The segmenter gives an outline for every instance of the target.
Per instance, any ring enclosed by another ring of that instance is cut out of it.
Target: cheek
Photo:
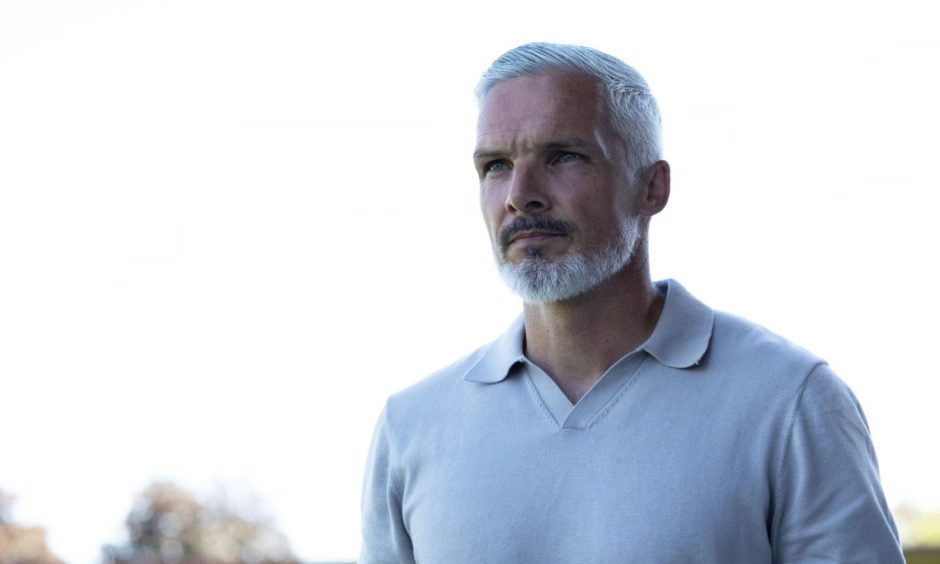
[[[480,209],[485,222],[490,229],[499,225],[502,219],[502,215],[505,211],[504,198],[501,198],[498,190],[491,188],[481,187],[480,196]]]
[[[618,234],[620,230],[620,222],[624,221],[625,217],[623,213],[615,209],[613,204],[609,204],[601,207],[596,207],[589,210],[580,210],[579,218],[582,218],[578,226],[581,233],[581,237],[584,242],[592,245],[609,238]]]

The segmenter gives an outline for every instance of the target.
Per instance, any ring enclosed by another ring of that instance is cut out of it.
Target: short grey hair
[[[489,92],[498,83],[515,78],[555,71],[576,71],[597,79],[606,93],[605,101],[614,127],[626,145],[628,167],[636,175],[662,158],[661,116],[658,105],[643,77],[633,68],[616,58],[598,50],[583,46],[547,43],[528,43],[508,51],[495,60],[483,75],[476,88],[477,101],[481,105]]]

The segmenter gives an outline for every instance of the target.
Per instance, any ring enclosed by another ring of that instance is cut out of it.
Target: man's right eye
[[[492,173],[496,173],[505,171],[510,168],[509,163],[505,160],[499,159],[485,163],[482,170],[484,175]]]

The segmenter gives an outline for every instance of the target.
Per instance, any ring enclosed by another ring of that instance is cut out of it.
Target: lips
[[[536,241],[543,240],[554,237],[563,236],[566,234],[561,232],[539,231],[525,231],[510,237],[509,242],[510,244],[518,241],[527,241],[532,240]]]

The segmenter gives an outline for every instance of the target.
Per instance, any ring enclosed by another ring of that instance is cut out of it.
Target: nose
[[[513,169],[509,188],[505,204],[508,211],[514,215],[532,215],[546,212],[551,207],[549,199],[546,194],[544,181],[536,167],[517,162]]]

